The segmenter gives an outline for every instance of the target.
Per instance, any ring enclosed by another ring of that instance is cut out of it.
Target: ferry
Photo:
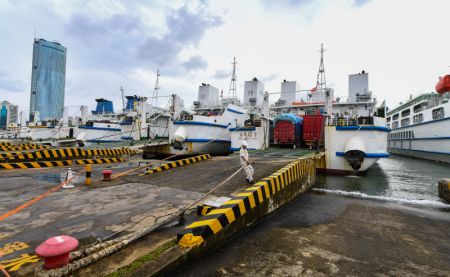
[[[275,105],[273,109],[277,114],[290,113],[301,116],[315,114],[322,114],[324,119],[321,127],[322,133],[317,140],[324,142],[315,144],[319,147],[323,144],[326,160],[326,168],[319,168],[323,171],[334,174],[363,174],[381,158],[390,157],[387,148],[387,135],[390,131],[384,116],[384,108],[376,108],[377,102],[368,86],[369,74],[363,70],[361,73],[349,75],[349,87],[348,98],[346,102],[342,101],[339,97],[334,97],[334,90],[326,86],[325,71],[323,60],[323,44],[320,50],[321,58],[316,86],[310,90],[298,90],[296,85],[291,82],[283,82],[280,100]],[[295,102],[297,92],[303,93],[303,97]]]
[[[406,102],[386,113],[387,126],[393,130],[388,137],[388,151],[391,153],[441,162],[450,163],[450,74],[440,78],[436,86],[436,92],[426,93],[410,99]]]

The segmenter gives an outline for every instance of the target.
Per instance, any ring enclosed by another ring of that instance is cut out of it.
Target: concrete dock
[[[12,260],[23,254],[32,255],[36,246],[51,236],[66,234],[78,238],[83,246],[129,227],[121,235],[155,223],[153,218],[175,211],[200,198],[205,193],[225,179],[240,167],[239,156],[219,157],[167,171],[139,177],[143,170],[135,172],[125,177],[118,178],[110,183],[101,182],[101,171],[106,168],[112,169],[114,173],[123,172],[136,165],[127,163],[100,165],[93,165],[92,186],[88,187],[84,185],[84,175],[80,176],[75,188],[58,190],[27,208],[2,221],[0,225],[1,245],[8,245],[15,242],[20,242],[29,246],[1,257],[0,264],[9,265],[6,261]],[[9,211],[54,187],[60,182],[60,174],[68,168],[46,168],[44,169],[30,169],[7,171],[2,171],[0,177],[0,195],[2,202],[0,214]],[[254,155],[256,173],[255,178],[262,178],[272,173],[293,159],[287,152],[277,156],[271,153],[270,163],[266,160],[268,153],[264,152],[259,155]],[[215,192],[213,196],[228,196],[245,188],[245,176],[243,171]],[[18,276],[30,274],[34,263],[28,263],[11,272]],[[83,167],[71,167],[76,172]]]
[[[278,276],[379,275],[450,276],[450,223],[449,210],[442,209],[420,208],[379,201],[364,200],[328,194],[306,193],[261,220],[250,229],[240,234],[228,244],[214,251],[205,252],[204,256],[181,267],[170,268],[171,273],[180,276],[248,276],[265,275]],[[114,180],[110,183],[100,182],[102,169],[109,168],[115,173],[124,172],[136,166],[136,162],[93,165],[93,185],[85,187],[84,177],[80,177],[75,188],[56,191],[27,208],[0,222],[0,249],[4,255],[0,257],[0,264],[6,268],[12,276],[31,276],[39,260],[34,255],[35,247],[49,237],[64,234],[75,236],[83,247],[117,232],[117,237],[157,224],[154,218],[177,211],[200,198],[207,192],[240,168],[238,155],[211,158],[213,159],[149,175],[139,176],[145,169]],[[199,218],[192,209],[182,223],[177,220],[143,237],[111,255],[75,272],[74,276],[125,276],[148,276],[153,273],[155,261],[163,257],[164,251],[174,244],[177,233]],[[48,168],[7,171],[0,172],[0,214],[10,211],[60,183],[60,173],[68,168]],[[252,153],[255,164],[255,179],[259,180],[270,175],[300,156],[312,153],[283,149]],[[213,197],[236,195],[245,189],[243,171],[213,193]],[[75,172],[83,167],[71,167]],[[145,259],[153,255],[152,261]]]
[[[201,259],[182,268],[175,276],[358,276],[450,276],[450,210],[442,210],[400,205],[387,202],[351,198],[329,194],[309,193],[302,195],[267,218],[250,231],[244,234],[229,244]]]

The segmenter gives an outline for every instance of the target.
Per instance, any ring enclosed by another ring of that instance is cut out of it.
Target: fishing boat
[[[236,93],[236,58],[233,59],[233,68],[228,97],[219,96],[219,89],[209,84],[203,83],[199,87],[198,100],[194,102],[192,112],[184,112],[170,122],[169,127],[170,154],[190,155],[205,154],[228,154],[238,150],[243,140],[248,141],[250,149],[264,149],[269,147],[269,98],[264,89],[264,84],[256,78],[244,83],[244,98],[241,102]]]
[[[435,87],[436,92],[425,93],[415,97],[411,97],[408,101],[389,111],[386,116],[387,124],[392,130],[388,137],[388,150],[390,153],[436,161],[450,163],[450,80],[450,74],[440,78]]]

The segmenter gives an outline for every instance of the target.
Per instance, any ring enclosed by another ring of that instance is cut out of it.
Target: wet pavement
[[[81,244],[85,245],[118,231],[127,229],[125,234],[155,223],[155,218],[176,211],[197,200],[207,192],[236,171],[240,167],[238,155],[216,158],[154,174],[139,176],[142,170],[114,180],[110,183],[99,182],[102,170],[106,167],[112,167],[115,173],[127,171],[128,163],[93,166],[93,185],[89,187],[84,186],[84,175],[80,175],[79,182],[75,188],[58,190],[27,208],[2,221],[0,225],[0,249],[14,249],[0,258],[0,265],[11,265],[6,261],[11,261],[24,254],[32,255],[35,247],[49,237],[64,234],[73,236],[80,240]],[[66,169],[58,168],[2,171],[0,177],[0,214],[7,212],[58,185],[61,173]],[[255,180],[269,175],[289,162],[292,158],[272,157],[268,163],[264,153],[252,155],[255,161]],[[219,196],[227,196],[244,188],[245,174],[241,172],[212,195]],[[12,273],[19,276],[29,272],[25,265]],[[28,247],[11,247],[11,243],[22,243]],[[71,167],[76,173],[82,167]]]
[[[183,268],[176,276],[357,276],[450,276],[450,209],[435,209],[402,205],[382,201],[364,200],[329,194],[308,193],[302,195],[261,222],[253,229],[217,251]]]

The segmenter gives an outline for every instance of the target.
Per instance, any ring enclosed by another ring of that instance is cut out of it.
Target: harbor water
[[[446,205],[438,196],[438,181],[444,178],[450,178],[450,165],[448,164],[394,155],[388,158],[381,159],[373,167],[368,170],[366,175],[360,176],[345,176],[319,175],[317,178],[317,183],[314,191],[346,195],[354,197],[392,201],[401,203],[448,208],[450,208],[450,205]]]

